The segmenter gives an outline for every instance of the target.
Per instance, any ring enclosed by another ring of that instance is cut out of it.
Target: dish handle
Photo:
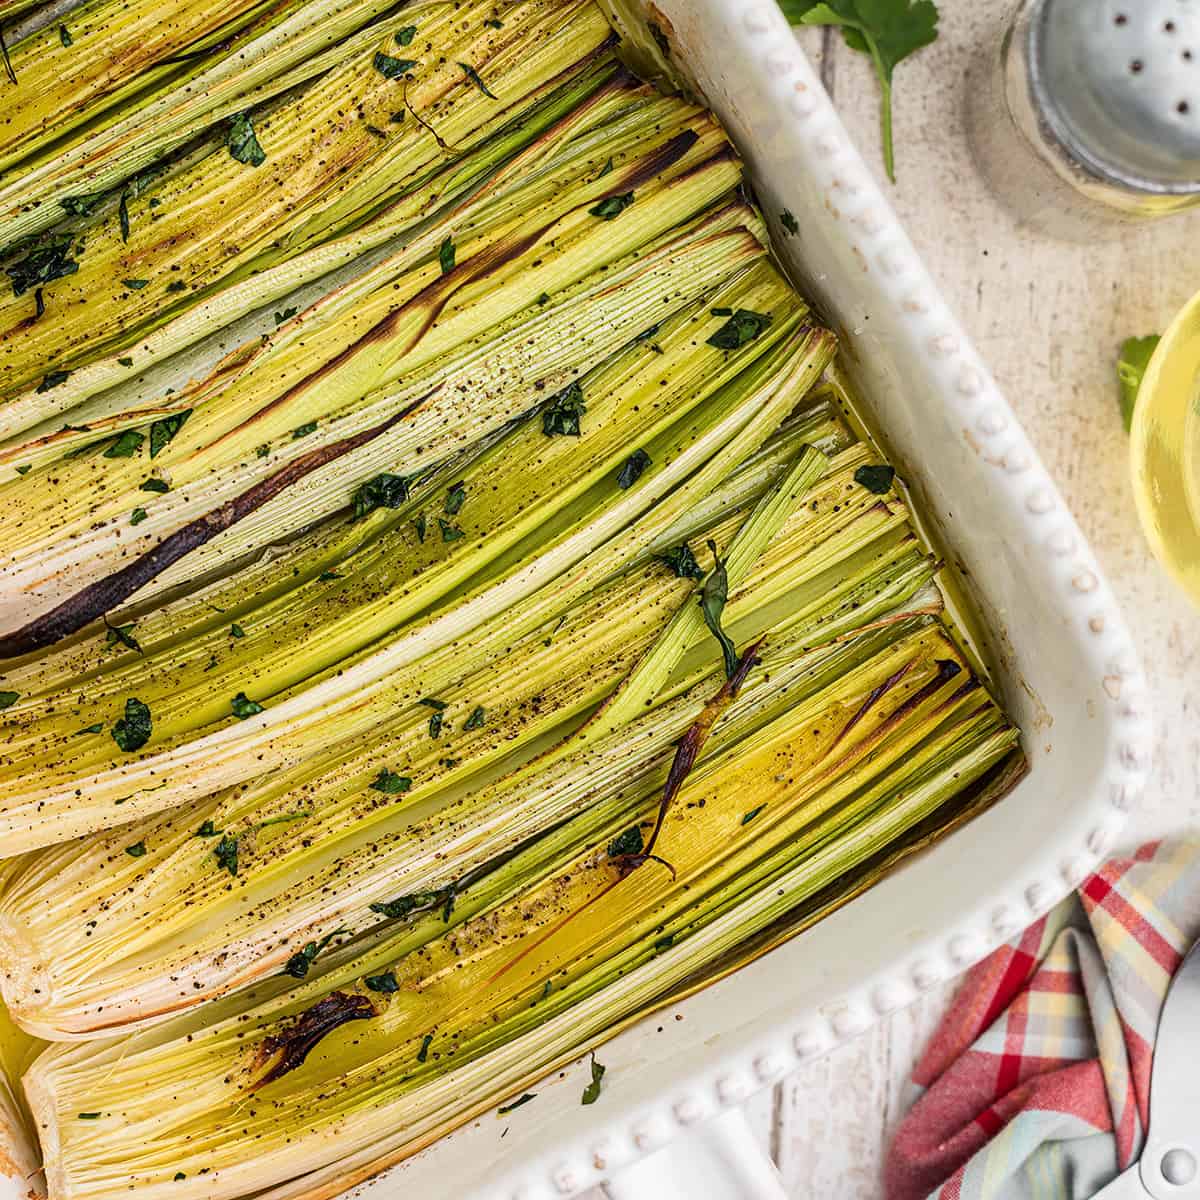
[[[616,1173],[605,1184],[610,1200],[713,1200],[788,1200],[778,1170],[756,1140],[741,1109],[732,1109]]]

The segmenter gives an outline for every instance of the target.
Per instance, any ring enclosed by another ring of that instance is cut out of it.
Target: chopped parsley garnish
[[[125,853],[131,857],[135,858],[139,858],[145,855],[147,851],[143,840],[125,847]]]
[[[387,78],[392,79],[401,78],[419,63],[415,60],[394,57],[377,51],[373,61],[374,68]]]
[[[465,536],[463,530],[451,524],[444,519],[440,517],[436,519],[441,532],[441,536],[443,543],[449,543],[460,539]]]
[[[101,732],[103,728],[103,723],[95,723],[95,724],[82,728],[76,732],[75,736],[79,736],[85,734],[95,734]]]
[[[138,506],[130,513],[130,524],[135,526],[147,519],[148,515],[147,511],[143,506]]]
[[[130,367],[133,365],[133,361],[132,357],[124,356],[117,359],[118,364],[124,367]]]
[[[212,820],[210,819],[204,821],[193,836],[198,837],[205,838],[217,836],[220,831],[217,830]]]
[[[0,692],[0,710],[6,709],[15,703],[18,699],[20,694],[18,692],[5,690]]]
[[[59,202],[62,208],[70,214],[76,216],[88,216],[97,210],[106,200],[108,193],[102,191],[78,196],[68,196],[61,198]]]
[[[411,25],[398,30],[395,35],[395,41],[402,46],[407,46],[411,44],[417,32],[417,26]]]
[[[726,323],[705,341],[708,344],[722,350],[734,350],[758,338],[772,322],[771,315],[758,313],[751,310],[739,309],[732,313]],[[725,315],[714,309],[714,315]]]
[[[132,622],[121,626],[107,626],[105,644],[110,646],[118,644],[142,654],[142,648],[133,634],[136,624]]]
[[[408,792],[412,784],[411,778],[396,773],[387,768],[382,768],[369,786],[373,790],[390,795],[395,795]]]
[[[783,227],[787,234],[794,237],[799,231],[799,225],[794,215],[790,210],[784,209],[780,214],[780,220]]]
[[[231,701],[231,707],[233,715],[241,720],[247,719],[264,711],[264,707],[257,702],[249,699],[244,692],[239,692]]]
[[[21,464],[14,468],[19,475],[23,475],[29,472],[32,468],[32,464]]]
[[[295,307],[288,307],[281,311],[275,311],[274,316],[275,323],[277,327],[281,325],[297,314],[299,308]]]
[[[307,436],[316,431],[318,425],[318,421],[309,421],[293,429],[291,435],[294,440]]]
[[[658,560],[668,565],[678,578],[688,578],[698,581],[702,579],[704,573],[687,543],[682,543],[656,556]]]
[[[721,619],[728,596],[728,579],[725,564],[717,555],[715,543],[710,540],[707,544],[714,556],[715,566],[705,579],[701,589],[700,605],[705,623],[720,644],[727,678],[732,678],[738,666],[738,656],[732,641],[721,626]]]
[[[607,196],[589,210],[589,214],[604,220],[612,220],[618,216],[634,202],[635,197],[633,192]]]
[[[58,25],[58,31],[61,45],[65,48],[70,48],[73,44],[73,39],[65,24]]]
[[[591,1080],[582,1093],[581,1102],[585,1106],[592,1104],[599,1098],[601,1091],[601,1084],[606,1068],[596,1060],[593,1052],[591,1056]]]
[[[188,409],[160,419],[152,423],[150,430],[150,459],[155,458],[160,452],[177,434],[193,411]]]
[[[3,268],[10,280],[15,298],[38,286],[75,273],[79,270],[79,263],[71,257],[71,241],[70,238],[35,248],[27,256]]]
[[[460,481],[449,487],[444,506],[444,510],[447,515],[457,515],[461,510],[466,499],[466,490],[464,482]]]
[[[481,706],[476,706],[463,725],[463,730],[474,730],[484,726],[486,719],[486,710]]]
[[[169,293],[181,293],[187,289],[187,284],[181,280],[174,280],[168,283],[165,290]]]
[[[640,854],[644,847],[644,839],[639,825],[634,825],[617,836],[608,845],[608,855],[612,858],[620,858]]]
[[[855,471],[854,478],[856,482],[874,494],[886,494],[891,488],[895,475],[894,467],[884,464],[863,465]]]
[[[131,231],[130,220],[128,208],[128,192],[122,192],[119,202],[118,209],[118,217],[122,240],[123,242],[127,242]]]
[[[458,62],[458,66],[463,70],[467,77],[476,87],[482,94],[494,100],[499,99],[496,95],[490,91],[474,67],[464,62]]]
[[[135,698],[128,698],[125,703],[123,716],[112,726],[111,735],[121,750],[128,753],[134,752],[142,747],[149,741],[152,731],[152,720],[150,708],[146,704]]]
[[[103,457],[112,459],[132,457],[139,451],[145,439],[145,435],[135,430],[125,430],[104,450]]]
[[[414,525],[418,540],[422,544],[424,543],[427,531],[427,522],[424,514],[419,514],[414,521]]]
[[[226,142],[229,153],[236,161],[256,167],[262,164],[266,159],[266,153],[259,142],[249,114],[241,113],[233,116],[229,129]]]
[[[62,370],[54,370],[46,373],[36,390],[36,394],[42,394],[64,383],[69,377],[70,372]]]
[[[593,181],[599,180],[612,172],[614,166],[612,157],[609,157],[595,177]]]
[[[451,235],[447,235],[439,245],[438,256],[440,267],[443,275],[448,274],[452,271],[455,265],[456,247]]]
[[[368,990],[384,994],[396,993],[399,989],[399,984],[393,972],[389,970],[376,975],[364,977],[364,984]]]
[[[398,508],[409,499],[410,492],[408,480],[403,476],[387,473],[381,473],[361,485],[353,496],[353,514],[355,519],[361,519],[375,509],[381,507],[392,509]]]
[[[339,580],[344,577],[338,572],[330,570],[326,570],[321,572],[318,577],[318,581],[328,581]]]
[[[402,919],[415,912],[428,910],[442,904],[447,920],[453,906],[453,888],[448,888],[439,891],[409,894],[387,902],[374,902],[369,905],[370,911],[384,916],[390,919]]]
[[[762,804],[746,812],[741,819],[740,825],[745,826],[755,819],[765,808],[767,804]]]
[[[225,870],[232,876],[236,877],[238,873],[238,835],[223,834],[212,852],[216,859],[219,870]]]
[[[426,1063],[429,1049],[433,1039],[433,1034],[428,1034],[423,1037],[421,1045],[416,1058],[419,1063]]]
[[[338,929],[322,938],[319,942],[309,942],[298,952],[290,957],[284,968],[284,974],[300,980],[306,976],[312,963],[327,947],[334,938],[347,934],[349,931],[345,929]]]
[[[35,321],[39,319],[44,315],[46,308],[44,298],[44,290],[42,286],[35,289],[35,314],[33,320]]]
[[[548,436],[572,436],[579,437],[581,433],[581,419],[586,411],[582,388],[579,382],[575,381],[551,397],[548,406],[543,412],[543,432]]]
[[[151,282],[147,279],[137,278],[131,279],[122,279],[122,285],[128,289],[136,291],[144,288]]]
[[[524,1093],[520,1098],[508,1105],[502,1106],[497,1109],[497,1115],[503,1116],[510,1113],[536,1098],[537,1093]]]
[[[237,622],[232,623],[229,631],[229,635],[236,639],[244,638],[246,635],[245,631]]]
[[[422,699],[417,703],[435,709],[429,718],[428,727],[430,736],[435,739],[439,737],[443,727],[444,711],[447,707],[446,702],[431,698]]]
[[[495,29],[499,29],[503,28],[503,22],[495,18],[489,18],[484,20],[484,26]]]
[[[146,492],[162,494],[167,493],[170,489],[166,481],[156,477],[151,477],[142,482],[138,489]]]
[[[617,477],[617,484],[623,490],[627,489],[635,484],[650,464],[651,460],[648,454],[643,450],[639,448],[625,461]]]
[[[536,303],[540,306],[543,306],[549,302],[551,298],[549,294],[545,292],[541,292],[536,299]]]

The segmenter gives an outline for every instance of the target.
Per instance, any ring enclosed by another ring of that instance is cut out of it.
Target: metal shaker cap
[[[1043,0],[1028,26],[1029,87],[1041,117],[1066,152],[1093,175],[1136,191],[1173,195],[1200,193],[1200,0]]]

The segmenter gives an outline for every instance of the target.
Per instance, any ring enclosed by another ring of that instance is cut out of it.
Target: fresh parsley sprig
[[[936,39],[939,13],[934,0],[779,0],[781,9],[792,24],[839,26],[848,46],[871,57],[881,88],[881,131],[885,167],[890,180],[895,183],[895,170],[892,125],[892,79],[895,68],[902,60]]]

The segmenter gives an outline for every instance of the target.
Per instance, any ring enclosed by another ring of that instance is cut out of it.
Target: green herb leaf
[[[484,20],[484,26],[495,29],[499,29],[503,28],[503,22],[495,18],[489,18]]]
[[[464,482],[460,481],[450,486],[444,505],[444,510],[447,515],[457,515],[461,510],[466,499],[466,491]]]
[[[14,704],[19,698],[19,692],[5,690],[0,692],[0,710],[6,709]]]
[[[614,219],[629,207],[634,201],[636,195],[632,192],[605,197],[588,211],[591,215],[604,220],[610,220]]]
[[[644,848],[644,841],[640,825],[634,825],[617,836],[608,845],[608,855],[612,858],[620,858],[640,854]]]
[[[298,313],[298,307],[288,307],[283,310],[274,312],[274,319],[277,328]]]
[[[895,474],[894,468],[885,464],[872,464],[862,466],[855,471],[854,478],[856,482],[874,494],[886,494],[891,488]]]
[[[69,31],[65,25],[61,24],[58,27],[58,31],[61,45],[65,48],[70,48],[73,44],[73,39]]]
[[[240,639],[246,636],[245,630],[236,622],[231,624],[229,635],[236,639]]]
[[[426,1063],[429,1049],[433,1039],[433,1034],[428,1034],[423,1037],[420,1049],[417,1054],[416,1058],[419,1063]]]
[[[463,730],[474,730],[484,726],[486,719],[486,710],[481,706],[476,706],[463,725]]]
[[[408,500],[410,493],[408,480],[403,476],[386,473],[382,473],[367,481],[358,488],[353,497],[353,514],[355,519],[361,519],[375,509],[381,507],[392,509],[398,508]]]
[[[33,288],[76,273],[79,269],[79,263],[71,257],[71,238],[37,247],[23,258],[3,268],[10,280],[14,297],[18,297]]]
[[[414,525],[418,540],[422,544],[424,543],[427,531],[427,522],[424,514],[419,514],[414,521]]]
[[[231,121],[226,143],[230,154],[236,161],[256,167],[262,164],[266,159],[266,154],[259,142],[249,114],[241,113],[234,116]]]
[[[122,279],[122,285],[128,289],[136,291],[145,288],[150,281],[147,279],[139,279]]]
[[[400,775],[384,767],[379,772],[374,781],[369,785],[371,789],[389,795],[395,795],[408,792],[412,784],[411,778]]]
[[[21,464],[14,468],[19,475],[26,475],[32,468],[32,464]]]
[[[377,975],[364,977],[364,985],[369,990],[384,994],[390,994],[399,991],[399,984],[393,972],[389,970]]]
[[[398,30],[395,35],[395,41],[402,46],[407,46],[411,44],[417,32],[417,26],[411,25]]]
[[[721,627],[721,619],[728,595],[728,579],[724,562],[718,557],[715,543],[711,540],[707,543],[714,557],[715,567],[705,579],[701,590],[700,605],[705,623],[720,644],[727,678],[731,678],[738,667],[738,656],[732,641]]]
[[[538,294],[536,302],[539,306],[543,306],[549,302],[551,298],[549,294],[545,292]]]
[[[418,911],[424,911],[445,903],[448,896],[452,898],[450,888],[434,892],[415,893],[384,902],[374,902],[369,905],[370,911],[384,916],[390,919],[402,919]]]
[[[121,235],[123,242],[127,242],[131,231],[130,220],[128,208],[128,192],[122,192],[119,202],[118,209],[118,216]]]
[[[1120,408],[1126,432],[1130,430],[1138,392],[1151,357],[1160,340],[1159,335],[1153,334],[1141,337],[1131,337],[1122,342],[1117,367],[1117,374],[1120,387]]]
[[[142,654],[142,648],[134,636],[135,623],[132,622],[122,626],[108,626],[106,634],[106,645],[114,645],[118,644]]]
[[[651,462],[649,455],[639,447],[624,463],[617,477],[617,485],[624,490],[634,485],[644,472]]]
[[[597,181],[612,172],[614,166],[612,157],[609,157],[595,177],[593,177],[593,181]]]
[[[184,292],[187,288],[187,284],[181,280],[174,280],[168,283],[165,290],[169,293],[179,293]]]
[[[42,394],[62,384],[69,378],[70,372],[61,370],[54,370],[46,373],[36,390],[36,394]]]
[[[706,340],[706,344],[722,350],[734,350],[758,338],[771,323],[772,317],[768,314],[761,314],[747,309],[737,309],[729,318],[724,325]],[[714,315],[725,315],[721,311],[714,309]]]
[[[606,1069],[602,1064],[598,1063],[593,1052],[591,1056],[591,1081],[583,1091],[581,1101],[584,1106],[592,1104],[599,1098],[601,1091],[601,1082],[605,1073]]]
[[[248,699],[244,692],[239,692],[231,701],[231,707],[233,715],[241,720],[247,719],[264,711],[264,706],[255,701]]]
[[[444,519],[440,517],[436,519],[441,532],[442,543],[449,543],[465,537],[464,532],[459,528],[452,525]]]
[[[779,0],[785,16],[794,24],[839,26],[849,47],[870,56],[881,87],[881,129],[885,167],[890,180],[895,181],[894,152],[892,130],[892,80],[895,67],[905,58],[937,39],[939,12],[932,0]]]
[[[745,813],[742,818],[740,824],[743,826],[747,825],[765,809],[766,804],[762,804]]]
[[[315,960],[327,947],[334,938],[347,934],[349,930],[339,929],[323,937],[320,941],[309,942],[298,952],[290,957],[282,973],[301,980],[306,976],[311,965]]]
[[[216,836],[219,832],[215,827],[214,823],[210,819],[204,821],[193,836],[196,837],[206,838]]]
[[[145,440],[145,435],[135,430],[125,430],[104,450],[103,457],[111,459],[132,457],[138,452]]]
[[[188,409],[160,419],[152,423],[150,430],[150,459],[155,458],[161,451],[176,435],[192,414],[192,410]]]
[[[687,543],[683,543],[678,546],[672,548],[657,556],[658,560],[668,565],[678,578],[689,578],[699,582],[703,577],[704,573]]]
[[[103,723],[96,723],[78,730],[74,736],[79,736],[85,734],[95,734],[103,731]]]
[[[499,99],[496,95],[490,91],[474,67],[464,62],[458,62],[458,66],[463,70],[467,77],[477,88],[484,95],[494,100]]]
[[[148,515],[147,511],[143,506],[138,506],[130,513],[130,524],[135,526],[147,519]]]
[[[340,573],[330,570],[325,570],[320,573],[318,577],[318,581],[327,581],[338,580],[344,577]]]
[[[388,79],[396,79],[401,78],[419,64],[414,60],[394,57],[377,51],[373,61],[374,68]]]
[[[46,308],[44,298],[44,290],[42,286],[35,289],[35,314],[33,320],[35,321],[41,318],[44,314]]]
[[[317,430],[318,425],[318,421],[310,421],[299,426],[292,430],[291,435],[293,440],[299,439],[309,435]]]
[[[793,213],[789,210],[785,209],[780,213],[780,221],[787,234],[794,237],[799,231],[799,225]]]
[[[219,870],[225,870],[232,876],[236,877],[238,873],[238,835],[223,834],[212,852],[216,859]]]
[[[143,840],[125,847],[125,853],[131,857],[136,858],[143,857],[146,853],[146,848]]]
[[[130,367],[133,365],[133,361],[132,357],[122,356],[117,359],[118,364],[124,367]]]
[[[154,477],[149,477],[139,486],[139,490],[152,493],[165,494],[170,490],[169,484],[164,480]]]
[[[543,432],[548,436],[581,436],[581,418],[586,411],[582,388],[579,382],[575,381],[551,397],[547,407],[543,411]]]
[[[520,1098],[508,1105],[502,1106],[497,1109],[497,1115],[502,1116],[506,1115],[510,1113],[536,1098],[537,1093],[524,1093]]]
[[[142,747],[149,741],[152,731],[152,720],[150,708],[146,704],[135,698],[130,698],[125,701],[124,716],[116,721],[111,730],[111,735],[121,750],[128,753],[134,752]]]
[[[102,191],[95,193],[62,197],[59,202],[62,208],[70,214],[76,216],[86,216],[90,215],[103,205],[107,198],[109,193]]]

